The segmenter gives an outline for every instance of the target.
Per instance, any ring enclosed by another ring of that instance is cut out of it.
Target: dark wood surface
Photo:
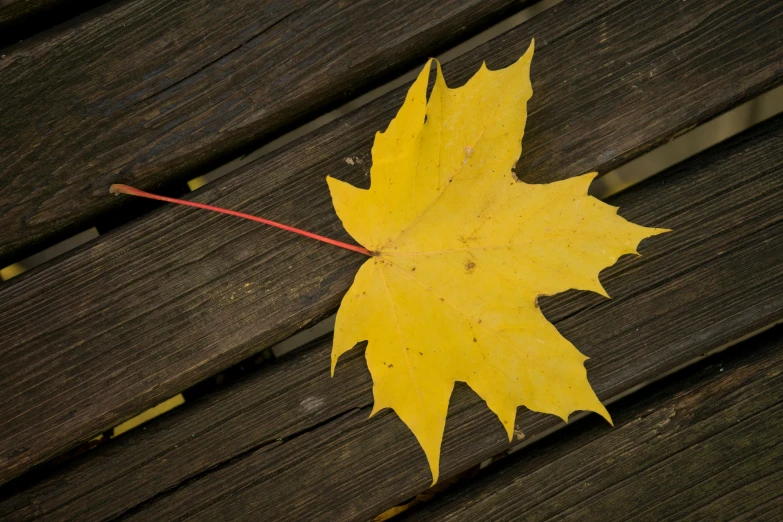
[[[783,414],[783,329],[779,328],[767,334],[750,340],[696,368],[673,375],[651,395],[646,390],[610,408],[615,424],[614,430],[592,418],[485,469],[477,479],[417,507],[399,521],[520,520],[604,521],[609,520],[660,521],[783,520],[783,432],[779,427]]]
[[[73,0],[0,0],[0,36],[0,42],[7,44],[13,41],[7,37],[7,31],[14,31],[15,27],[26,23],[40,13],[48,10],[59,4],[72,4],[77,3]]]
[[[16,520],[136,518],[166,520],[186,515],[207,520],[251,518],[261,512],[270,519],[365,520],[429,487],[430,476],[423,453],[408,429],[388,410],[368,420],[372,402],[371,384],[361,348],[345,356],[333,380],[328,376],[330,341],[326,339],[266,366],[241,382],[192,402],[41,477],[28,477],[3,489],[0,515]],[[612,300],[583,292],[570,292],[546,299],[541,306],[563,334],[589,356],[588,375],[601,400],[609,401],[783,318],[783,284],[779,268],[783,262],[783,200],[783,118],[776,119],[611,199],[623,216],[641,224],[671,227],[675,232],[644,241],[640,257],[627,256],[601,276]],[[441,467],[442,481],[510,447],[503,428],[478,397],[459,383],[450,404]],[[520,410],[517,443],[535,439],[564,425],[557,418]]]
[[[0,0],[0,47],[16,43],[46,29],[50,28],[101,4],[108,0]]]
[[[128,200],[105,197],[110,184],[119,182],[175,190],[184,182],[390,78],[422,64],[429,57],[528,4],[529,0],[462,0],[373,2],[368,0],[337,1],[275,0],[186,1],[173,6],[166,0],[115,1],[85,15],[76,23],[33,39],[3,53],[0,66],[0,186],[4,187],[0,202],[0,266],[71,234],[104,222]]]
[[[0,288],[0,311],[4,324],[4,343],[0,356],[0,419],[0,481],[4,481],[100,432],[335,311],[363,256],[254,224],[191,209],[165,208],[96,240],[54,264],[19,276]],[[749,9],[750,2],[566,2],[446,66],[444,73],[453,86],[465,81],[485,58],[495,68],[516,61],[536,35],[537,49],[533,67],[534,94],[525,141],[524,166],[517,171],[523,180],[537,182],[557,180],[593,169],[603,172],[742,100],[779,82],[783,71],[776,42],[783,5],[772,2]],[[368,153],[374,132],[385,127],[405,94],[402,88],[193,195],[194,199],[256,214],[349,241],[332,210],[324,177],[328,174],[359,184],[367,184]],[[665,226],[664,215],[650,214],[644,224]],[[363,163],[346,164],[346,157],[363,157]]]

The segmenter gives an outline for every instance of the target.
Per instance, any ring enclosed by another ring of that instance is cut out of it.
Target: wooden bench
[[[0,518],[12,520],[199,519],[369,519],[425,493],[431,480],[423,454],[408,429],[388,410],[370,419],[371,380],[359,349],[346,356],[334,379],[329,379],[329,335],[274,361],[258,362],[261,352],[335,312],[363,257],[306,239],[225,216],[110,197],[107,187],[119,182],[181,196],[190,180],[389,80],[533,2],[495,0],[420,2],[197,1],[128,0],[105,3],[0,51],[0,178],[2,185],[0,260],[6,265],[93,225],[101,237],[0,285]],[[520,410],[512,444],[479,397],[458,383],[451,401],[441,461],[441,483],[457,483],[399,515],[417,520],[568,517],[594,520],[758,516],[772,520],[782,511],[780,433],[772,419],[780,418],[781,328],[759,335],[783,320],[783,122],[778,116],[608,199],[625,217],[643,225],[673,228],[643,258],[625,258],[600,276],[612,299],[575,291],[541,300],[546,316],[587,355],[591,383],[618,421],[614,429],[588,418],[565,426],[556,418]],[[604,174],[695,126],[783,82],[783,5],[776,1],[583,1],[567,0],[443,65],[450,85],[462,84],[485,59],[491,69],[511,64],[536,37],[532,100],[518,176],[526,182],[549,182],[592,170]],[[367,187],[371,139],[393,117],[407,90],[406,84],[185,197],[254,214],[349,241],[333,210],[324,178],[327,174]],[[185,404],[116,438],[108,435],[112,427],[184,391]],[[517,452],[471,477],[477,468],[513,448]],[[742,342],[705,364],[696,361]]]

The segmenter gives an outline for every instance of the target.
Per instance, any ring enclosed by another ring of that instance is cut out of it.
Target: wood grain
[[[243,520],[262,513],[270,519],[364,520],[428,488],[430,477],[423,453],[408,429],[388,410],[368,420],[372,402],[371,384],[361,348],[353,351],[340,363],[334,379],[329,378],[328,338],[265,367],[242,382],[189,403],[161,419],[70,462],[50,474],[31,475],[3,489],[0,516],[14,520],[99,520],[120,517],[148,520],[184,517]],[[612,300],[580,291],[550,298],[541,306],[563,334],[588,355],[588,378],[603,401],[613,399],[783,318],[783,281],[780,277],[783,225],[783,118],[778,118],[610,200],[624,216],[640,224],[672,227],[675,232],[648,240],[640,247],[644,257],[626,257],[600,277]],[[441,467],[442,481],[510,447],[500,423],[477,396],[459,383],[450,404]],[[528,441],[564,425],[556,418],[520,410],[516,428]]]
[[[82,229],[104,224],[110,211],[119,212],[128,199],[105,197],[110,184],[120,182],[150,188],[179,188],[184,182],[401,73],[528,4],[530,0],[444,0],[437,2],[401,0],[395,2],[283,0],[186,1],[173,6],[167,0],[136,0],[110,3],[62,29],[47,33],[5,53],[0,64],[0,183],[4,188],[0,202],[0,266]]]
[[[609,520],[655,521],[730,520],[741,519],[780,520],[783,515],[783,498],[780,486],[783,479],[783,433],[780,429],[783,405],[783,330],[779,328],[759,338],[754,338],[701,366],[674,375],[652,393],[644,391],[609,408],[615,421],[614,430],[592,418],[548,438],[485,470],[475,479],[401,516],[399,521],[520,520],[604,521]]]
[[[60,453],[333,312],[363,260],[362,256],[246,222],[189,209],[166,208],[102,237],[52,265],[28,272],[0,287],[0,314],[3,318],[3,346],[0,350],[0,482]],[[746,2],[635,2],[563,3],[445,67],[446,79],[456,86],[470,76],[486,56],[493,68],[516,61],[535,34],[538,46],[533,67],[534,90],[524,153],[533,166],[517,170],[529,182],[551,181],[594,169],[602,172],[782,79],[783,64],[772,38],[779,32],[782,4],[773,2],[749,10]],[[197,193],[193,199],[262,216],[350,242],[332,210],[324,177],[328,174],[366,187],[371,136],[389,122],[404,95],[402,88]],[[648,215],[645,223],[658,226],[665,216]],[[362,159],[349,166],[345,157]],[[688,89],[678,90],[687,78]]]
[[[0,48],[20,41],[63,22],[103,3],[108,0],[0,0]]]

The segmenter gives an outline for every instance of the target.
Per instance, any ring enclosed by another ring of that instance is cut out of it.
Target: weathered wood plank
[[[49,475],[5,487],[0,514],[13,519],[106,519],[124,514],[142,519],[168,519],[186,515],[207,519],[244,519],[263,512],[269,519],[366,519],[426,489],[431,478],[422,452],[407,428],[388,410],[367,420],[372,401],[371,384],[361,349],[350,353],[330,380],[328,338],[264,368],[243,382],[189,403],[167,416],[71,462]],[[541,305],[560,331],[588,355],[589,378],[602,400],[609,400],[783,318],[783,284],[779,268],[783,262],[783,200],[783,118],[776,119],[612,199],[623,215],[641,224],[672,227],[675,231],[642,244],[643,258],[627,257],[603,273],[602,280],[613,300],[577,291],[551,298]],[[459,384],[450,405],[440,477],[444,480],[510,447],[503,428],[477,396]],[[517,429],[530,441],[563,424],[553,417],[526,412],[519,414]]]
[[[401,516],[400,521],[523,520],[603,521],[608,520],[660,521],[665,520],[730,520],[741,519],[780,520],[783,471],[783,431],[779,430],[783,409],[783,329],[778,329],[743,343],[705,365],[675,374],[649,396],[647,390],[611,407],[615,430],[593,419],[567,429],[484,470],[479,477]]]
[[[15,43],[71,18],[107,1],[103,0],[0,0],[0,47]]]
[[[102,223],[98,216],[117,209],[129,200],[104,197],[111,183],[123,182],[150,187],[182,183],[189,179],[398,74],[529,3],[531,0],[445,0],[437,2],[402,0],[396,2],[283,0],[188,1],[174,6],[163,0],[137,0],[112,3],[64,29],[40,37],[7,52],[0,62],[0,181],[4,188],[0,201],[0,265],[78,230]]]
[[[103,237],[56,264],[23,275],[0,288],[0,312],[4,319],[4,345],[0,353],[0,379],[5,391],[0,398],[0,481],[6,480],[277,341],[335,310],[363,257],[250,223],[188,209],[167,208]],[[472,75],[485,57],[493,68],[508,64],[523,53],[534,34],[538,41],[525,154],[531,167],[517,170],[525,181],[550,181],[593,169],[604,171],[781,79],[783,66],[776,43],[783,5],[773,1],[749,10],[747,1],[632,2],[564,3],[445,67],[447,79],[455,85]],[[404,88],[387,96],[194,195],[195,199],[260,215],[348,241],[331,207],[324,177],[328,173],[354,183],[366,184],[367,154],[374,131],[385,127],[404,95]],[[364,157],[363,164],[347,165],[344,157]]]

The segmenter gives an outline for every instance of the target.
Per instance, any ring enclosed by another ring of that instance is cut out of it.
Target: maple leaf
[[[511,171],[520,156],[528,100],[532,94],[529,75],[533,43],[518,61],[504,70],[490,71],[484,65],[462,88],[448,89],[437,61],[434,88],[426,99],[431,59],[410,89],[402,107],[385,132],[377,133],[372,151],[371,186],[367,191],[328,177],[334,207],[349,234],[374,255],[359,270],[337,313],[332,358],[332,375],[340,355],[367,340],[366,359],[373,381],[374,407],[371,414],[391,407],[419,440],[428,460],[435,484],[438,478],[440,451],[450,397],[456,380],[467,383],[499,418],[511,441],[518,406],[559,416],[566,421],[575,410],[591,410],[612,421],[587,380],[584,356],[549,323],[536,304],[537,297],[574,289],[594,291],[608,297],[597,275],[624,254],[634,254],[640,240],[666,231],[634,225],[616,214],[616,209],[586,194],[594,173],[540,186],[517,181]]]

